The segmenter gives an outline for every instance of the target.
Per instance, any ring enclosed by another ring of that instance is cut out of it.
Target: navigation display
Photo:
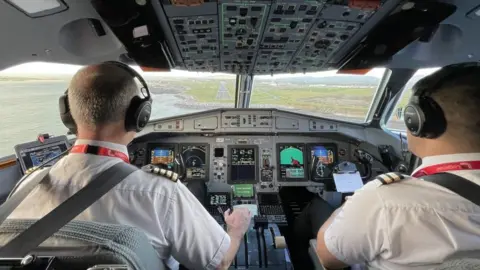
[[[257,156],[258,146],[234,146],[236,147],[229,146],[228,160],[230,165],[228,175],[229,177],[228,182],[233,184],[238,183],[256,183],[257,175],[257,162],[258,164]]]
[[[199,179],[203,180],[207,179],[208,172],[207,153],[208,145],[185,145],[181,146],[181,152],[185,165],[186,175],[186,179]]]
[[[61,141],[53,144],[40,145],[36,147],[28,148],[20,150],[20,158],[23,163],[24,171],[25,171],[33,167],[36,167],[40,165],[44,162],[50,159],[59,155],[63,152],[67,150],[67,145],[65,141]],[[57,160],[52,161],[47,163],[47,167],[53,165]]]
[[[336,158],[337,155],[336,146],[332,144],[321,144],[317,145],[313,145],[309,146],[309,162],[310,180],[315,181],[322,181],[326,179],[331,179],[332,175],[333,169],[337,161]]]
[[[153,147],[152,147],[150,151],[150,164],[159,166],[164,168],[168,170],[173,170],[175,166],[175,147],[173,146],[165,146],[157,145]]]
[[[306,179],[305,174],[305,164],[304,160],[305,154],[305,144],[280,144],[278,148],[279,148],[279,179],[284,181],[289,180],[302,180]]]

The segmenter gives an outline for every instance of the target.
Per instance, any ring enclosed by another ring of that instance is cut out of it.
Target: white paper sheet
[[[351,173],[333,174],[334,181],[336,186],[337,192],[346,193],[348,193],[353,192],[362,187],[363,187],[363,182],[362,180],[359,172],[355,172],[357,173]]]
[[[247,208],[250,212],[252,217],[256,215],[258,215],[258,209],[257,205],[253,204],[242,204],[240,205],[236,205],[233,207],[234,209],[239,208]]]

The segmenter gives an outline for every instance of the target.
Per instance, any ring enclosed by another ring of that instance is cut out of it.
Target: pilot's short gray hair
[[[133,97],[139,94],[139,90],[131,74],[119,67],[111,64],[98,64],[100,65],[88,66],[78,71],[73,77],[68,90],[68,99],[72,116],[78,126],[82,125],[91,129],[95,129],[100,126],[125,121],[127,110]]]
[[[447,123],[447,127],[446,134],[459,143],[471,145],[473,147],[480,147],[480,85],[480,67],[465,74],[460,74],[456,76],[448,78],[444,81],[439,89],[432,94],[432,98],[438,103],[444,112]]]

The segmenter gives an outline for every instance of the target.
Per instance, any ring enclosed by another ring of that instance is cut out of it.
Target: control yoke
[[[186,169],[183,157],[180,153],[175,156],[175,163],[177,164],[179,175],[179,180],[183,181],[185,179],[186,175]]]
[[[372,174],[372,165],[374,160],[375,160],[373,156],[369,153],[363,150],[357,149],[356,149],[354,153],[354,155],[357,159],[364,167],[365,173],[366,174],[362,176],[362,181],[367,181],[371,178]]]

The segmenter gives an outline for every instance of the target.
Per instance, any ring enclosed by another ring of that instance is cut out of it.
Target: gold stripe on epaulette
[[[395,173],[391,172],[392,173],[387,173],[388,177],[389,175],[393,180],[395,182],[402,180],[402,177],[399,175]]]
[[[383,175],[377,176],[383,179],[384,184],[389,184],[393,182],[394,181],[393,178],[392,179],[389,175],[385,174],[381,174]]]
[[[378,176],[374,179],[378,180],[383,184],[387,184],[383,178],[383,177]]]

